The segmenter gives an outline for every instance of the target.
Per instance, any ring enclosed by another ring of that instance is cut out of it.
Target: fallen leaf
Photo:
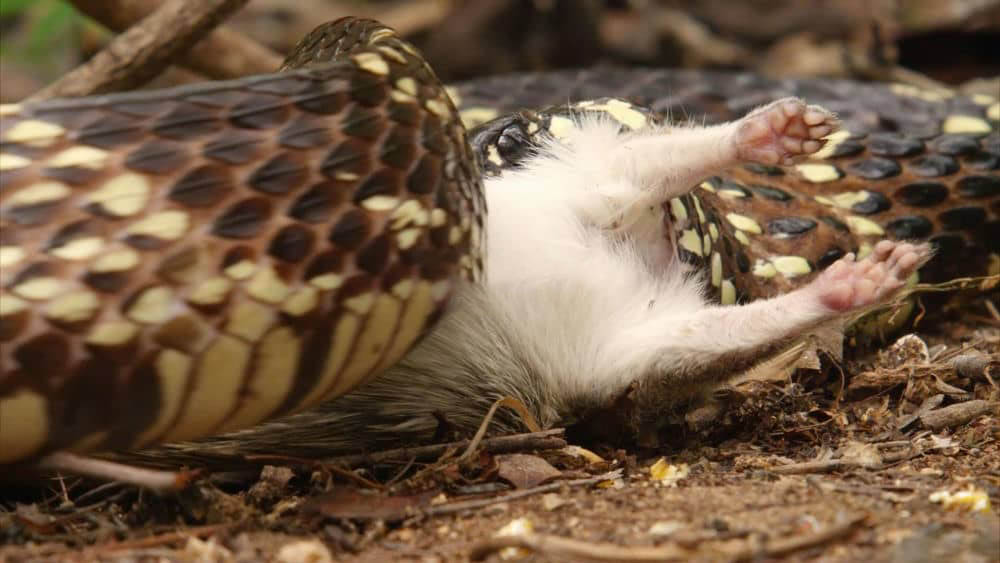
[[[498,477],[510,483],[516,488],[521,489],[533,487],[561,476],[561,472],[543,459],[537,456],[526,454],[507,454],[496,456],[498,467]]]

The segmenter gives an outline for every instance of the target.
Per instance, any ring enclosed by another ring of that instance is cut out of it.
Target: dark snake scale
[[[515,164],[538,130],[555,134],[571,112],[602,111],[631,129],[663,117],[709,123],[731,120],[775,98],[794,95],[837,112],[845,125],[816,157],[792,167],[746,166],[706,180],[689,195],[664,204],[673,219],[681,258],[703,266],[720,302],[728,303],[782,293],[848,252],[864,253],[881,238],[928,239],[939,253],[921,272],[921,282],[1000,272],[1000,101],[990,96],[831,80],[771,80],[748,74],[613,68],[493,77],[444,88],[414,49],[374,21],[344,19],[321,27],[301,42],[278,74],[164,90],[0,107],[0,464],[28,460],[51,451],[125,449],[236,430],[341,395],[400,358],[435,321],[457,278],[477,279],[482,272],[484,207],[480,175]],[[609,97],[619,98],[511,116],[507,112]]]

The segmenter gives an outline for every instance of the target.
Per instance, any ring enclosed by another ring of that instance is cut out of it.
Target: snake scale
[[[726,303],[773,295],[794,287],[847,252],[863,253],[879,238],[930,239],[939,252],[920,274],[929,281],[997,272],[1000,250],[1000,102],[993,96],[819,79],[773,80],[749,74],[604,68],[488,78],[444,88],[412,47],[373,21],[346,19],[322,26],[301,42],[278,74],[164,90],[0,107],[0,344],[0,464],[28,460],[49,452],[127,449],[235,430],[342,395],[399,358],[436,321],[456,279],[481,275],[485,212],[477,165],[510,165],[533,130],[505,112],[610,96],[619,98],[575,106],[574,111],[601,111],[634,128],[649,117],[636,103],[673,119],[728,120],[772,99],[793,94],[838,112],[845,124],[815,159],[792,167],[749,165],[706,180],[690,195],[664,204],[674,220],[682,258],[703,265],[719,300]],[[556,135],[563,116],[556,110],[536,114],[542,129]],[[468,143],[463,122],[474,130]]]

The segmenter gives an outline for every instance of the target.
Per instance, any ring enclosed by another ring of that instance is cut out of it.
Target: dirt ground
[[[523,560],[527,561],[798,560],[849,561],[997,561],[1000,557],[1000,407],[1000,319],[981,314],[984,299],[962,312],[960,322],[944,322],[876,351],[816,370],[798,371],[791,381],[748,381],[719,393],[719,407],[700,421],[689,416],[674,445],[656,450],[567,447],[560,429],[503,444],[488,438],[468,460],[459,460],[463,447],[445,448],[429,460],[414,450],[375,461],[340,458],[338,464],[293,460],[239,472],[215,473],[176,495],[156,496],[130,487],[92,483],[73,478],[53,479],[41,487],[2,490],[0,561],[402,561]]]
[[[558,430],[502,443],[490,438],[464,460],[465,443],[424,456],[402,451],[379,461],[342,459],[324,463],[281,459],[243,471],[209,474],[181,493],[159,496],[130,487],[66,477],[31,485],[0,485],[0,562],[55,561],[461,561],[470,559],[540,561],[920,561],[1000,562],[1000,322],[996,296],[977,300],[947,321],[922,325],[917,337],[787,377],[748,381],[720,392],[717,406],[690,414],[658,449],[615,448],[568,439]],[[349,10],[383,18],[418,42],[442,77],[449,81],[505,71],[614,63],[749,69],[772,74],[899,80],[904,67],[953,86],[1000,72],[996,58],[984,55],[997,33],[980,31],[976,21],[1000,13],[995,2],[978,11],[944,10],[957,1],[908,2],[918,9],[902,26],[883,25],[869,34],[867,7],[893,3],[844,1],[832,3],[828,17],[817,18],[806,2],[738,2],[738,7],[765,5],[753,18],[722,2],[648,2],[657,13],[615,8],[621,2],[543,2],[469,2],[466,9],[442,10],[442,2],[352,2]],[[0,100],[17,101],[83,60],[106,41],[109,34],[70,18],[71,34],[61,27],[38,34],[45,13],[0,18],[5,35]],[[342,15],[340,2],[323,0],[256,1],[231,21],[234,27],[282,52],[318,22]],[[156,85],[200,79],[175,70]],[[519,34],[507,45],[499,38]]]

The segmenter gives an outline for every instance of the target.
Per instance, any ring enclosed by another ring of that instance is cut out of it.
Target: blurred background
[[[944,85],[989,92],[1000,89],[1000,0],[252,0],[227,25],[283,54],[317,24],[345,15],[372,16],[390,25],[420,46],[439,75],[447,82],[506,72],[612,64],[753,70],[772,76],[824,76],[897,81],[930,87]],[[100,50],[113,33],[77,12],[66,0],[0,0],[0,101],[19,101]],[[173,68],[149,86],[161,86],[208,79],[188,70]]]

